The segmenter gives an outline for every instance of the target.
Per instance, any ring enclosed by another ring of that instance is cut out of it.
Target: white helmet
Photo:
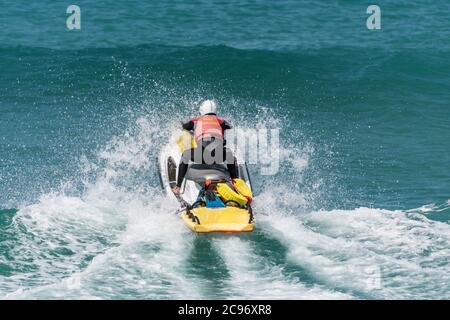
[[[199,111],[202,116],[209,113],[216,114],[217,112],[217,105],[215,101],[213,100],[204,100],[200,102],[199,107]]]

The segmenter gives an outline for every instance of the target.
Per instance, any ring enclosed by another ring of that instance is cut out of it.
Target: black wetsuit
[[[190,149],[184,151],[179,165],[177,181],[177,186],[180,187],[188,169],[189,161],[200,164],[220,164],[225,163],[232,179],[238,177],[235,158],[231,150],[225,147],[224,140],[214,139],[202,140],[197,141],[197,147]],[[182,125],[183,129],[190,131],[195,130],[195,125],[193,121],[188,121]],[[231,125],[225,121],[221,124],[222,130],[231,129]],[[213,158],[218,154],[218,159],[204,158],[204,154],[209,155]]]

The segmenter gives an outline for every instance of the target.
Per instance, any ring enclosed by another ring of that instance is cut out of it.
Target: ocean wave
[[[298,186],[298,176],[291,180],[282,175],[264,179],[256,175],[259,191],[255,201],[257,216],[257,229],[252,235],[215,237],[198,240],[174,213],[178,204],[168,201],[159,190],[152,160],[169,130],[161,131],[158,117],[138,117],[133,125],[99,149],[94,158],[80,161],[84,191],[80,196],[71,195],[70,189],[42,195],[37,203],[2,213],[10,216],[2,224],[2,253],[0,264],[9,268],[0,275],[0,293],[3,298],[43,299],[78,298],[94,299],[141,298],[167,299],[238,298],[372,299],[446,298],[448,293],[449,255],[447,244],[450,239],[450,226],[446,223],[430,220],[418,210],[409,211],[361,208],[350,210],[311,211],[309,203],[316,201],[319,190],[315,184],[310,189]],[[300,176],[311,168],[311,155],[315,151],[307,143],[304,147],[284,145],[297,152],[281,152],[288,166]],[[278,121],[269,114],[261,117],[261,121]],[[220,278],[210,278],[211,273],[218,274]]]
[[[352,210],[339,210],[312,212],[297,216],[281,214],[277,212],[260,218],[272,235],[281,241],[288,249],[288,259],[308,270],[318,282],[336,289],[349,292],[361,298],[378,299],[445,299],[448,295],[449,250],[447,244],[450,237],[450,226],[446,223],[430,220],[424,216],[408,212],[366,208],[359,208]]]

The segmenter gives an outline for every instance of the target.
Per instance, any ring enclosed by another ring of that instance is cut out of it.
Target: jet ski
[[[184,150],[197,146],[191,133],[184,130],[177,130],[171,136],[168,144],[162,147],[158,157],[159,177],[162,188],[169,197],[179,202],[180,206],[178,212],[181,218],[188,228],[197,233],[220,232],[230,233],[243,232],[250,232],[254,230],[255,222],[251,206],[252,198],[252,187],[247,167],[245,163],[238,165],[238,179],[231,179],[226,165],[218,164],[211,165],[190,163],[184,180],[181,187],[181,194],[177,196],[170,190],[176,185],[179,163]]]

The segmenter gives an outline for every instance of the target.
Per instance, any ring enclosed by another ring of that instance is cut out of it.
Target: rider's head
[[[199,103],[199,111],[202,116],[208,114],[216,114],[217,112],[217,105],[215,101],[213,100],[204,100]]]

